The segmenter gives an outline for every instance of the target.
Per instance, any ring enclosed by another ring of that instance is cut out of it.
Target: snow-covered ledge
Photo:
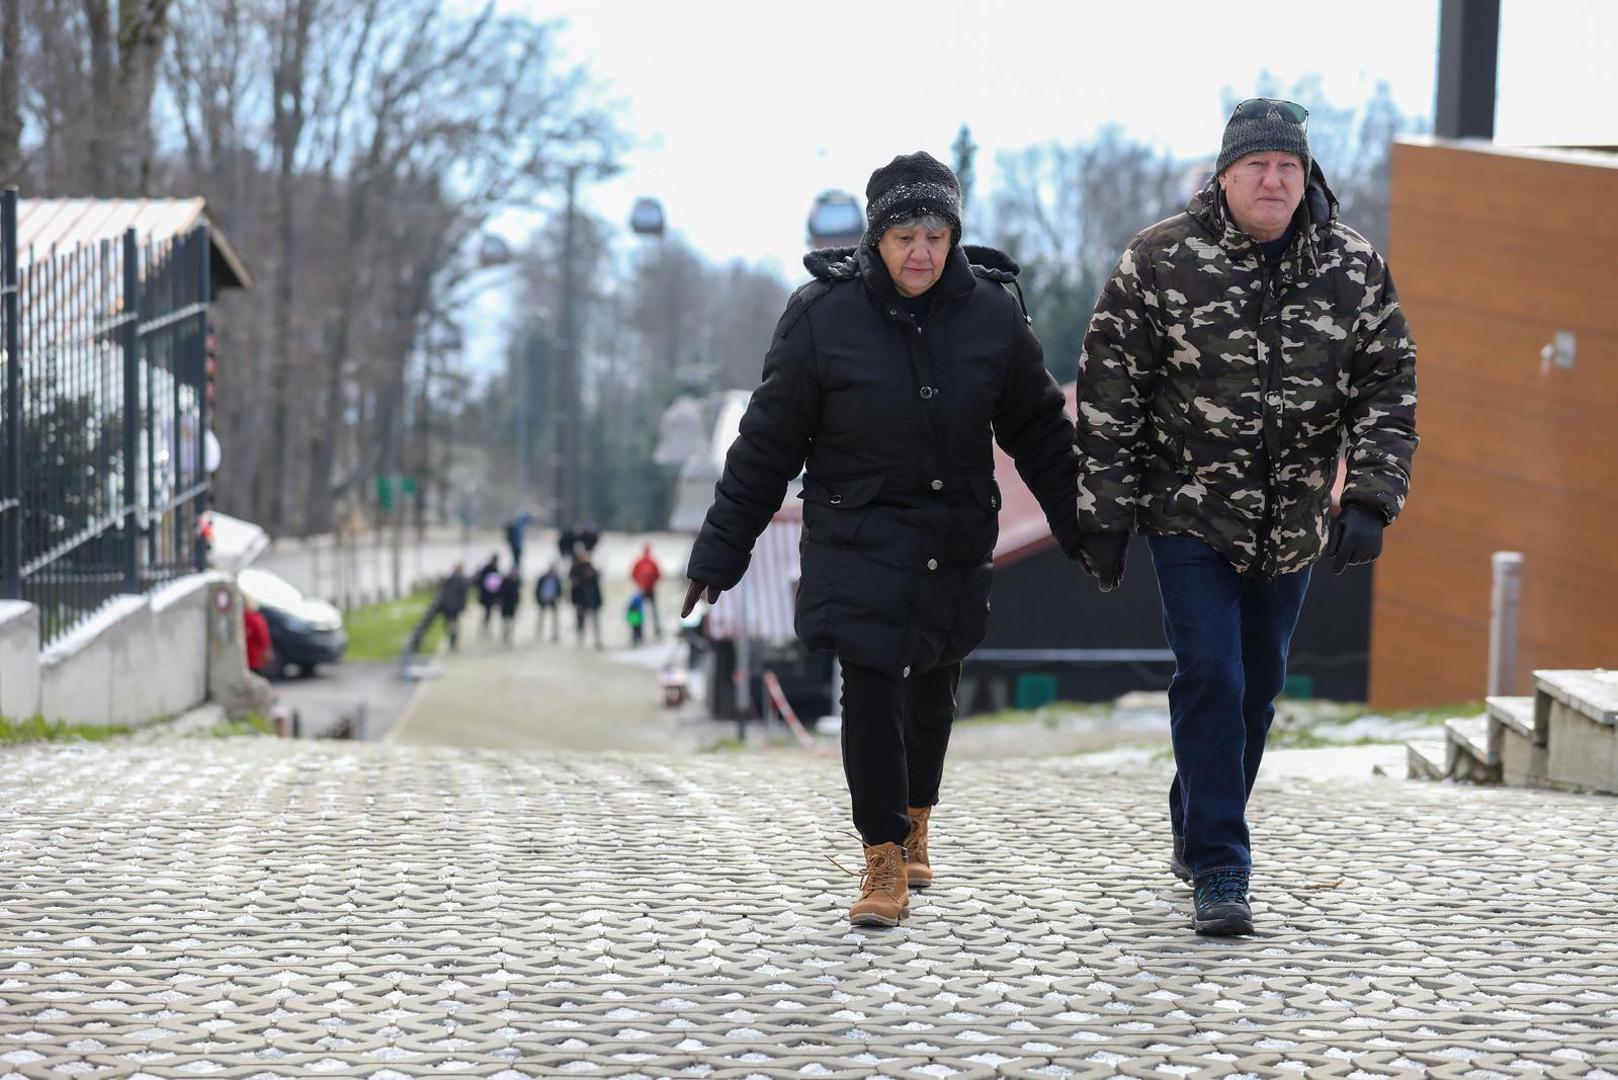
[[[216,572],[189,575],[146,595],[119,595],[78,628],[39,655],[40,686],[38,711],[48,719],[89,724],[137,724],[177,714],[202,703],[207,697],[208,616],[212,586],[228,579]]]
[[[39,649],[39,620],[37,608],[23,601],[0,601],[0,715],[12,719],[27,719],[38,711],[40,684]]]

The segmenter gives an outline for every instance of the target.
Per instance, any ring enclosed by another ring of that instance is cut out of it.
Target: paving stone
[[[1189,932],[1190,892],[1166,873],[1165,769],[1143,765],[1109,770],[1070,760],[967,761],[951,768],[933,828],[937,882],[897,931],[852,931],[845,918],[857,849],[846,833],[846,795],[835,761],[791,755],[585,756],[243,739],[196,743],[25,748],[1,756],[8,825],[0,846],[0,1077],[618,1076],[666,1077],[1585,1076],[1618,1075],[1618,839],[1609,798],[1370,780],[1261,784],[1254,799],[1256,937],[1202,940]]]

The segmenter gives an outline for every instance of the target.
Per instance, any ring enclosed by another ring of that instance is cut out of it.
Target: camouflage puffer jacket
[[[1299,211],[1295,239],[1276,266],[1267,266],[1259,245],[1230,222],[1214,179],[1192,198],[1186,211],[1141,232],[1127,248],[1103,291],[1085,338],[1078,378],[1079,523],[1082,530],[1194,535],[1213,546],[1239,571],[1271,576],[1301,570],[1317,559],[1327,540],[1331,488],[1339,455],[1347,454],[1347,483],[1341,500],[1372,508],[1390,523],[1404,505],[1415,446],[1415,350],[1384,260],[1363,237],[1337,220],[1337,204],[1316,164]]]

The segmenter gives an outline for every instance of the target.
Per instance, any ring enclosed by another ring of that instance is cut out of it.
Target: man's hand
[[[1379,514],[1362,506],[1348,503],[1343,509],[1333,526],[1328,544],[1324,554],[1331,559],[1331,569],[1334,574],[1341,574],[1348,566],[1369,563],[1378,557],[1382,548],[1385,523]]]
[[[689,582],[680,613],[682,619],[688,617],[695,608],[698,599],[703,597],[706,590],[706,600],[710,605],[716,602],[721,591],[717,586],[711,586],[694,580]]]
[[[1098,586],[1102,592],[1109,592],[1118,587],[1124,575],[1129,536],[1129,532],[1111,532],[1099,533],[1092,532],[1082,534],[1079,544],[1079,560],[1084,571],[1097,579]]]

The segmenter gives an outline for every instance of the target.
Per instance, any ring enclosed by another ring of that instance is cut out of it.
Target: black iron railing
[[[209,241],[205,225],[177,238],[140,243],[132,229],[119,239],[19,257],[16,191],[0,193],[0,246],[3,250],[0,374],[0,598],[21,598],[39,607],[42,645],[56,641],[119,594],[138,593],[206,566],[199,523],[207,508],[205,365],[209,295]]]

